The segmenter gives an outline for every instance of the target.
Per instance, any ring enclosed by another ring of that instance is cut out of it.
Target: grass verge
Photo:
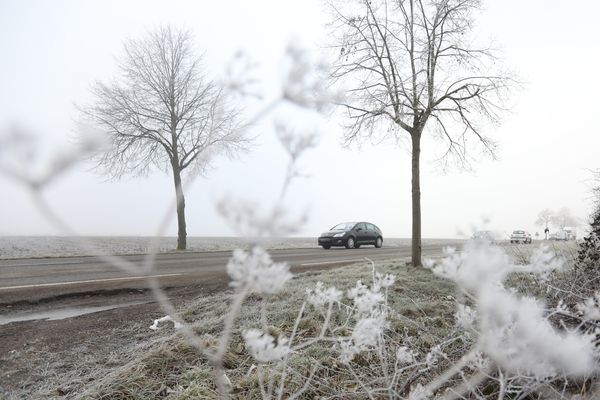
[[[122,367],[111,372],[80,395],[87,399],[146,399],[150,398],[187,399],[211,399],[216,397],[212,371],[204,357],[188,344],[180,334],[176,333],[165,342]],[[377,262],[376,271],[396,275],[396,281],[388,293],[388,302],[394,313],[387,332],[390,347],[405,345],[423,355],[454,330],[454,286],[448,281],[435,277],[429,270],[407,266],[404,260]],[[299,309],[305,300],[306,289],[313,288],[318,281],[345,291],[354,286],[359,279],[369,284],[373,273],[369,262],[317,273],[305,273],[297,275],[282,293],[267,297],[252,295],[246,300],[236,323],[236,327],[225,358],[226,373],[233,385],[233,398],[261,398],[255,362],[246,351],[241,334],[245,329],[261,327],[261,310],[266,304],[268,324],[274,335],[281,333],[289,337]],[[351,365],[356,370],[352,374],[339,360],[339,350],[334,342],[318,342],[305,351],[291,356],[288,363],[290,373],[285,386],[286,393],[292,393],[306,384],[306,377],[314,370],[313,378],[303,397],[307,398],[336,393],[359,393],[358,382],[352,377],[354,373],[374,379],[381,373],[371,369],[377,355],[369,352],[357,356]],[[231,291],[194,300],[181,315],[207,343],[215,343],[222,329],[224,316],[229,308]],[[318,334],[322,317],[319,311],[308,307],[299,325],[298,339],[314,337]]]

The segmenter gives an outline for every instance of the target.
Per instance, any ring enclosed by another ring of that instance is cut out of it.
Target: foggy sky
[[[487,1],[476,30],[482,38],[491,38],[503,51],[505,65],[514,70],[523,82],[523,90],[514,93],[512,110],[501,126],[488,126],[485,132],[499,143],[498,160],[482,157],[472,171],[440,170],[435,161],[443,149],[433,141],[423,142],[422,183],[423,237],[451,238],[470,233],[475,225],[505,233],[517,229],[543,232],[533,224],[540,209],[567,207],[585,222],[591,209],[590,170],[600,167],[597,156],[600,140],[596,119],[600,86],[600,44],[595,26],[600,6],[596,1],[532,1]],[[42,158],[73,141],[77,113],[74,105],[91,101],[89,87],[97,80],[108,81],[115,75],[124,39],[136,37],[161,24],[172,24],[193,30],[199,54],[203,53],[207,71],[219,78],[237,50],[242,49],[258,61],[265,88],[270,89],[279,77],[278,68],[288,38],[298,37],[306,47],[317,50],[326,43],[325,15],[320,0],[290,1],[279,0],[214,2],[194,1],[0,1],[0,127],[15,122],[42,135]],[[318,147],[300,161],[307,176],[292,185],[286,204],[292,216],[307,211],[309,219],[298,235],[313,236],[342,221],[365,220],[376,223],[388,237],[409,237],[411,231],[410,156],[407,150],[390,142],[342,148],[339,122],[334,118],[323,125]],[[84,235],[152,235],[174,195],[171,176],[158,172],[146,178],[128,178],[110,183],[83,164],[56,182],[47,193],[47,198],[68,222]],[[274,201],[285,173],[286,157],[274,135],[269,118],[252,131],[258,138],[252,151],[233,160],[219,159],[206,177],[199,178],[186,190],[188,234],[194,236],[217,236],[234,234],[215,210],[215,203],[225,196],[245,198],[267,206]],[[9,179],[0,175],[0,235],[44,235],[57,233],[33,205],[26,191]],[[175,217],[168,234],[176,235]]]

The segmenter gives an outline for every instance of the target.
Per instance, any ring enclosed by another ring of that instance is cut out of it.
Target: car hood
[[[326,232],[325,232],[320,235],[323,236],[332,236],[339,233],[345,233],[349,231],[345,230],[331,230]]]

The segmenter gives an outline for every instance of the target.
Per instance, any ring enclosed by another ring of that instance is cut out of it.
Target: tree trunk
[[[416,131],[411,133],[412,143],[412,253],[412,266],[421,266],[421,255],[422,251],[421,244],[421,228],[420,179],[420,144],[421,132]]]
[[[187,237],[185,215],[185,200],[181,180],[181,171],[178,165],[173,165],[173,174],[176,194],[177,208],[178,236],[177,246],[177,250],[185,250],[187,245]]]

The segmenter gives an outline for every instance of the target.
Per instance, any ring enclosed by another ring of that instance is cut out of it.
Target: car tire
[[[355,248],[356,243],[354,238],[353,237],[349,237],[346,242],[345,248],[346,247],[347,249],[351,249]]]
[[[323,249],[326,249],[327,250],[331,248],[331,246],[329,245],[322,245]]]
[[[377,237],[376,241],[375,242],[375,248],[381,248],[383,243],[383,239],[381,237]]]

